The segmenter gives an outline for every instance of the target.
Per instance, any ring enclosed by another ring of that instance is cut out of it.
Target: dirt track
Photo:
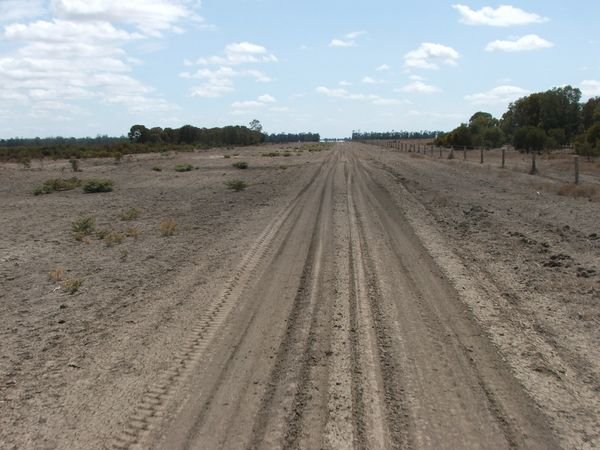
[[[222,265],[202,267],[209,286],[195,286],[192,272],[179,271],[174,280],[179,287],[172,293],[165,329],[157,321],[164,308],[149,314],[145,325],[136,326],[130,347],[139,349],[140,376],[129,375],[129,386],[114,382],[113,396],[108,374],[94,395],[107,395],[106,406],[99,405],[96,415],[84,412],[82,422],[72,425],[67,439],[57,437],[62,430],[50,429],[50,447],[94,446],[184,448],[545,448],[594,446],[597,438],[589,433],[598,423],[598,393],[579,392],[579,404],[569,404],[557,386],[526,382],[542,372],[522,363],[531,359],[508,338],[502,339],[511,322],[500,315],[485,316],[485,304],[495,302],[495,293],[464,273],[472,262],[456,248],[453,232],[438,235],[443,206],[427,213],[429,190],[419,190],[398,172],[414,166],[449,176],[443,162],[414,161],[408,157],[356,144],[342,144],[297,163],[295,176],[280,178],[273,204],[262,206],[264,215],[257,218],[247,211],[237,219],[249,225],[214,233],[215,247],[221,249]],[[14,434],[4,428],[6,442],[34,443],[32,427],[15,422]],[[577,390],[585,374],[568,372],[567,388]],[[156,321],[156,332],[142,348],[134,336],[146,334]],[[532,338],[527,344],[543,355],[547,344]],[[494,277],[484,274],[481,280],[497,287]],[[222,250],[236,239],[243,240],[234,249]],[[564,416],[554,408],[557,402],[563,402]],[[592,343],[597,336],[590,332],[583,337]],[[592,378],[597,372],[594,366],[586,368]]]

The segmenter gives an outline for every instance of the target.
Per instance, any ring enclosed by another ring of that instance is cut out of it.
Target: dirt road
[[[517,382],[426,251],[384,187],[379,184],[357,149],[340,146],[326,156],[308,183],[288,205],[273,218],[194,329],[176,363],[149,392],[126,431],[115,443],[125,446],[133,443],[160,448],[551,448],[558,447],[546,420]],[[181,378],[181,387],[175,390],[170,387]],[[153,425],[150,431],[144,430],[146,422]],[[152,398],[170,399],[152,403]]]
[[[61,205],[77,205],[108,219],[133,203],[143,208],[139,240],[125,242],[128,258],[115,258],[115,249],[78,243],[62,231],[70,225],[68,217],[33,226],[20,239],[17,216],[4,224],[0,242],[13,255],[2,260],[3,292],[0,304],[8,321],[0,356],[0,447],[31,448],[553,448],[595,448],[599,442],[598,350],[596,276],[592,266],[599,249],[585,240],[597,222],[588,216],[595,206],[589,202],[569,203],[569,217],[552,215],[552,221],[573,219],[578,229],[565,238],[562,228],[539,225],[558,198],[526,193],[531,181],[499,176],[485,168],[465,169],[454,162],[428,160],[359,144],[344,143],[316,153],[295,150],[283,166],[260,151],[245,150],[251,168],[244,174],[251,187],[237,195],[215,186],[236,175],[224,155],[212,152],[177,156],[175,160],[141,160],[111,168],[102,161],[83,170],[111,175],[122,188],[99,202],[72,192],[41,199],[23,195],[22,174],[1,186],[16,214],[37,210],[41,216]],[[89,272],[82,291],[73,297],[44,285],[48,264],[69,258]],[[176,218],[181,230],[171,240],[154,236],[151,212],[157,209]],[[173,166],[178,158],[193,162],[200,170],[178,178],[163,172],[157,180],[146,175],[154,165]],[[586,278],[580,278],[581,266],[540,266],[552,251],[560,251],[561,260],[584,263]],[[32,238],[49,249],[27,260]],[[539,262],[529,247],[540,244]]]

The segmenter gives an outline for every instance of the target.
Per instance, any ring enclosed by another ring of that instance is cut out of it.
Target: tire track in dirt
[[[192,328],[192,332],[181,345],[181,349],[175,356],[171,366],[157,377],[157,381],[149,387],[121,432],[113,439],[112,448],[123,449],[140,447],[161,422],[168,403],[174,392],[193,372],[194,367],[200,362],[211,342],[235,306],[241,299],[242,293],[249,282],[256,274],[258,266],[265,261],[267,255],[272,249],[275,236],[296,209],[304,194],[320,177],[324,169],[333,156],[328,154],[310,180],[285,209],[270,222],[243,259],[218,298],[198,320],[197,325]]]

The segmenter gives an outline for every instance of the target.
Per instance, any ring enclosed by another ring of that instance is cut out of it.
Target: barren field
[[[0,448],[518,448],[600,448],[600,214],[595,190],[582,195],[561,188],[562,173],[533,178],[523,170],[502,170],[495,164],[433,158],[359,144],[346,143],[333,146],[271,146],[162,155],[142,155],[122,160],[83,160],[80,172],[72,173],[67,161],[48,162],[43,166],[0,165]],[[34,196],[33,190],[52,177],[111,178],[113,192],[86,194],[78,189]],[[72,232],[73,223],[93,217],[95,226],[89,234]],[[238,192],[227,188],[226,181],[243,180],[249,187]],[[179,164],[191,164],[191,171],[175,172]],[[242,160],[250,164],[246,170],[231,167]]]

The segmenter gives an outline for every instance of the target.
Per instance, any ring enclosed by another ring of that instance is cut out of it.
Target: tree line
[[[352,132],[352,140],[356,140],[360,141],[365,140],[388,140],[411,139],[432,139],[443,132],[437,131],[399,131],[377,132],[362,132],[358,130]]]
[[[600,154],[600,97],[591,98],[585,102],[581,102],[581,91],[569,85],[531,94],[509,104],[508,109],[499,120],[488,113],[480,111],[471,116],[468,123],[464,123],[450,132],[441,134],[436,140],[437,145],[493,148],[506,144],[512,144],[516,149],[529,152],[556,148],[566,145],[574,145],[577,153],[589,156]]]

